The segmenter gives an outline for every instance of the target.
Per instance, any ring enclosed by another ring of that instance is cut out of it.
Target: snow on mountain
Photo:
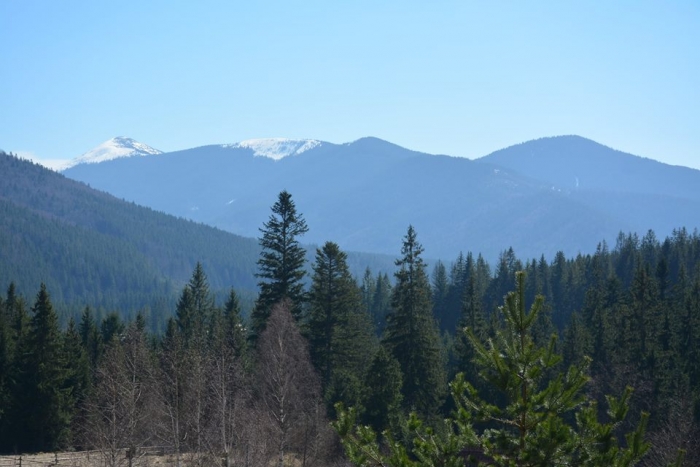
[[[60,169],[65,170],[79,164],[94,163],[102,162],[118,158],[138,156],[145,156],[162,154],[162,151],[156,149],[127,137],[115,137],[103,143],[79,157],[71,160]]]
[[[266,157],[276,160],[289,156],[297,155],[319,146],[322,142],[315,140],[296,140],[284,138],[268,138],[264,139],[251,139],[228,145],[224,147],[237,148],[243,148],[252,149],[255,156]]]

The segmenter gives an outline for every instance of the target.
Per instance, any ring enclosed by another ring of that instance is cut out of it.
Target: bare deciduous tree
[[[133,324],[120,340],[113,340],[108,347],[101,365],[97,369],[95,390],[87,405],[87,431],[91,444],[102,452],[107,466],[114,467],[137,464],[143,453],[142,448],[152,442],[154,412],[157,402],[155,395],[155,381],[148,348],[143,335]]]
[[[157,420],[158,424],[157,434],[160,440],[170,447],[175,457],[176,466],[181,467],[182,446],[185,439],[185,432],[183,419],[184,375],[185,369],[182,362],[183,349],[180,337],[176,331],[174,321],[170,319],[160,354],[160,363],[158,385],[159,405],[161,412]]]
[[[214,314],[206,362],[207,366],[206,378],[207,404],[207,427],[205,441],[207,451],[212,455],[223,458],[223,464],[227,467],[231,466],[236,450],[240,450],[242,432],[245,426],[242,422],[245,407],[250,401],[249,381],[246,380],[243,369],[242,357],[237,346],[238,342],[230,335],[232,330],[227,327],[223,321],[223,315],[219,312]]]
[[[284,302],[274,306],[265,329],[259,338],[255,383],[257,407],[271,445],[274,449],[278,465],[282,467],[288,454],[295,454],[305,466],[311,465],[325,453],[323,446],[327,437],[322,433],[327,426],[320,402],[320,382],[311,364],[306,341],[301,335],[289,310],[289,302]]]

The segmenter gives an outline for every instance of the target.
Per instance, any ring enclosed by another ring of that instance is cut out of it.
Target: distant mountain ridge
[[[599,191],[629,193],[649,193],[700,200],[700,189],[697,184],[700,171],[687,167],[670,165],[651,159],[624,153],[579,136],[578,135],[544,138],[526,142],[496,151],[477,160],[502,166],[517,171],[524,175],[550,183],[554,187],[570,192],[595,190]]]
[[[497,151],[478,160],[482,162],[492,163],[540,180],[563,192],[572,199],[611,218],[624,222],[629,230],[642,234],[650,229],[660,236],[669,235],[674,228],[685,227],[692,229],[700,227],[700,170],[667,164],[615,150],[578,136],[562,136],[531,141]]]
[[[510,246],[522,257],[552,256],[560,249],[568,255],[593,251],[600,240],[614,241],[620,231],[644,233],[651,228],[660,236],[669,235],[674,227],[698,227],[696,212],[700,212],[700,171],[670,166],[617,151],[581,137],[567,136],[537,140],[513,146],[476,160],[418,153],[370,136],[344,145],[311,140],[261,139],[226,145],[210,145],[147,157],[117,159],[94,164],[79,164],[65,171],[66,175],[130,201],[246,236],[258,236],[258,228],[268,218],[270,206],[281,189],[289,189],[310,227],[308,241],[319,244],[328,239],[338,242],[344,249],[396,255],[398,242],[409,224],[414,225],[428,256],[451,260],[461,251],[481,253],[491,261]]]

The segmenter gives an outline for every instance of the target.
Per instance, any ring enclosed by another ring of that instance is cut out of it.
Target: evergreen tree
[[[207,279],[201,264],[198,262],[194,270],[191,278],[188,284],[184,287],[177,304],[176,313],[176,320],[178,329],[182,336],[183,343],[186,347],[193,346],[201,350],[203,348],[205,333],[215,306],[213,297],[209,290]]]
[[[360,306],[358,292],[347,266],[347,256],[334,242],[326,242],[321,249],[317,249],[309,298],[310,310],[308,325],[309,350],[312,361],[321,375],[322,386],[326,387],[330,379],[333,368],[335,336],[339,321],[346,321],[348,315]]]
[[[73,417],[70,429],[71,441],[70,447],[81,446],[81,441],[80,426],[83,422],[85,417],[85,406],[87,398],[89,394],[91,383],[91,370],[88,356],[82,344],[80,335],[73,318],[70,318],[67,329],[63,335],[63,360],[66,365],[66,370],[65,389],[70,392],[71,405],[73,406],[76,416]]]
[[[563,329],[572,310],[569,308],[569,300],[567,300],[567,286],[566,281],[569,265],[563,251],[558,251],[550,267],[552,297],[547,300],[552,304],[552,308],[556,310],[555,323],[558,329]]]
[[[108,314],[102,321],[100,327],[102,342],[106,345],[110,343],[114,339],[118,339],[125,332],[125,326],[121,319],[120,315],[115,312]]]
[[[369,267],[367,267],[364,273],[361,287],[360,287],[362,299],[362,303],[365,309],[370,316],[374,316],[373,305],[373,300],[377,285],[377,282],[372,273]]]
[[[5,303],[6,316],[10,327],[10,332],[11,346],[13,353],[20,343],[26,336],[28,332],[30,319],[27,309],[28,306],[23,297],[16,295],[15,283],[11,283],[8,288]]]
[[[449,314],[448,304],[449,282],[446,268],[442,262],[438,261],[434,267],[432,275],[432,305],[433,315],[441,331],[446,331],[453,332],[454,328],[449,328],[452,323]]]
[[[392,286],[389,277],[386,273],[378,273],[376,281],[376,287],[372,302],[372,319],[375,330],[378,336],[382,335],[386,326],[386,317],[391,313],[391,304]]]
[[[628,343],[629,355],[633,362],[641,363],[646,361],[656,347],[660,317],[658,289],[655,278],[650,272],[650,265],[635,261],[636,266],[630,290],[630,332],[628,336]]]
[[[4,303],[4,314],[7,325],[5,335],[7,339],[4,346],[4,367],[0,377],[4,385],[3,403],[0,416],[0,451],[15,451],[23,435],[22,421],[26,413],[22,405],[24,401],[22,385],[24,376],[26,372],[25,364],[28,357],[26,353],[30,347],[27,341],[30,319],[24,298],[16,294],[14,283],[11,283],[7,291],[7,297]]]
[[[317,249],[311,288],[309,295],[310,311],[308,326],[309,349],[312,361],[319,372],[327,400],[331,406],[339,399],[358,398],[361,375],[369,361],[372,350],[372,330],[368,315],[362,307],[360,291],[350,273],[347,264],[347,256],[334,242],[326,242],[321,249]]]
[[[246,340],[245,329],[243,325],[239,300],[235,291],[232,288],[224,305],[224,328],[226,340],[226,344],[234,353],[235,357],[244,357],[246,353]]]
[[[61,333],[58,326],[58,318],[53,308],[46,286],[42,284],[34,305],[27,339],[20,343],[20,363],[21,371],[15,396],[19,413],[15,414],[16,429],[16,444],[19,449],[29,451],[50,451],[63,447],[68,440],[72,411],[71,391],[66,385],[68,375],[64,358]]]
[[[463,294],[462,313],[456,343],[459,360],[459,370],[465,374],[467,379],[474,384],[476,384],[476,368],[474,360],[475,355],[472,345],[468,342],[467,335],[464,331],[468,329],[476,336],[482,339],[487,338],[487,324],[482,308],[481,299],[478,295],[475,274],[470,274]]]
[[[522,269],[522,265],[515,255],[512,247],[500,253],[498,264],[496,268],[495,276],[491,282],[487,291],[487,301],[488,309],[493,309],[497,308],[498,304],[502,302],[504,296],[513,289],[513,278],[516,271]]]
[[[444,363],[442,358],[439,335],[432,316],[430,287],[421,255],[423,248],[417,240],[414,228],[409,226],[402,248],[402,258],[395,262],[399,269],[395,274],[396,282],[392,295],[392,312],[388,317],[384,338],[384,343],[399,363],[403,377],[402,393],[404,397],[404,406],[410,410],[415,410],[424,415],[431,416],[442,403],[445,385]]]
[[[340,409],[338,421],[334,423],[350,460],[357,466],[409,467],[434,466],[461,467],[465,465],[524,466],[576,465],[589,467],[608,466],[631,466],[640,460],[650,446],[644,440],[647,417],[644,413],[637,428],[626,436],[626,447],[620,447],[614,430],[626,417],[631,390],[627,390],[621,399],[608,398],[608,422],[599,423],[596,402],[587,399],[583,390],[588,380],[585,362],[546,381],[545,376],[560,363],[561,358],[554,352],[554,338],[547,347],[536,346],[530,331],[542,306],[542,297],[537,298],[529,312],[525,312],[525,283],[523,273],[518,273],[515,292],[509,293],[501,310],[505,323],[497,332],[495,338],[485,342],[470,334],[470,340],[475,348],[482,378],[504,395],[505,403],[496,405],[482,401],[475,389],[460,374],[451,385],[456,410],[445,422],[443,430],[434,430],[428,427],[414,414],[402,427],[413,439],[408,448],[391,432],[386,433],[386,447],[380,447],[375,431],[369,427],[355,425],[356,411]],[[475,422],[485,423],[487,428],[480,431],[474,428]]]
[[[453,333],[457,330],[461,318],[463,297],[467,279],[470,275],[474,273],[474,260],[472,254],[468,253],[466,259],[461,251],[450,271],[448,288],[446,299],[446,310],[443,317],[441,328]]]
[[[685,372],[688,376],[691,387],[700,388],[700,274],[697,274],[687,294],[683,303],[683,320],[684,324],[679,333],[679,345]],[[698,410],[700,416],[700,399],[699,397]]]
[[[307,232],[308,228],[302,215],[297,213],[295,204],[287,191],[283,191],[279,194],[277,202],[273,205],[270,217],[261,230],[262,236],[259,241],[262,249],[258,263],[259,272],[255,275],[262,280],[258,283],[260,293],[251,316],[252,324],[252,333],[251,337],[254,341],[264,328],[272,306],[286,299],[290,299],[292,316],[298,321],[301,317],[303,304],[305,300],[302,281],[304,277],[305,250],[300,246],[298,238]]]
[[[361,404],[363,392],[363,377],[370,362],[377,345],[377,338],[374,334],[370,317],[361,309],[354,309],[340,319],[334,333],[332,346],[333,354],[331,379],[325,393],[325,398],[331,412],[335,403],[340,401],[348,405]]]
[[[101,335],[97,327],[91,308],[89,306],[84,309],[82,314],[78,332],[79,332],[82,345],[86,352],[91,368],[95,369],[102,352],[102,340]]]
[[[215,334],[219,334],[225,330],[221,313],[216,309],[213,296],[210,291],[207,279],[201,264],[197,263],[188,284],[184,287],[177,304],[175,319],[169,322],[164,341],[161,362],[161,378],[169,387],[164,387],[161,396],[170,425],[165,431],[178,458],[182,449],[186,447],[192,452],[201,454],[206,447],[207,411],[207,372],[211,370],[214,344],[222,341],[216,339]]]
[[[397,426],[403,397],[401,393],[402,383],[402,376],[400,366],[397,360],[388,352],[384,346],[380,346],[374,356],[366,372],[364,380],[364,391],[361,404],[362,420],[363,424],[371,426],[376,432],[380,433],[391,426]]]

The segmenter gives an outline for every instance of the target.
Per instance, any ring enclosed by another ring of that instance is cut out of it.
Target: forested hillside
[[[200,261],[207,269],[213,289],[222,295],[231,286],[238,290],[248,309],[254,299],[256,284],[255,263],[259,250],[258,240],[239,236],[122,201],[39,166],[0,152],[0,173],[4,174],[0,188],[0,282],[7,284],[14,282],[18,291],[30,295],[43,281],[51,291],[54,302],[60,304],[62,314],[78,312],[87,304],[104,311],[118,311],[132,317],[140,310],[148,310],[150,326],[161,327],[171,313],[180,287],[186,283],[195,264]],[[351,254],[351,263],[358,276],[369,265],[386,271],[393,259],[378,255]]]

